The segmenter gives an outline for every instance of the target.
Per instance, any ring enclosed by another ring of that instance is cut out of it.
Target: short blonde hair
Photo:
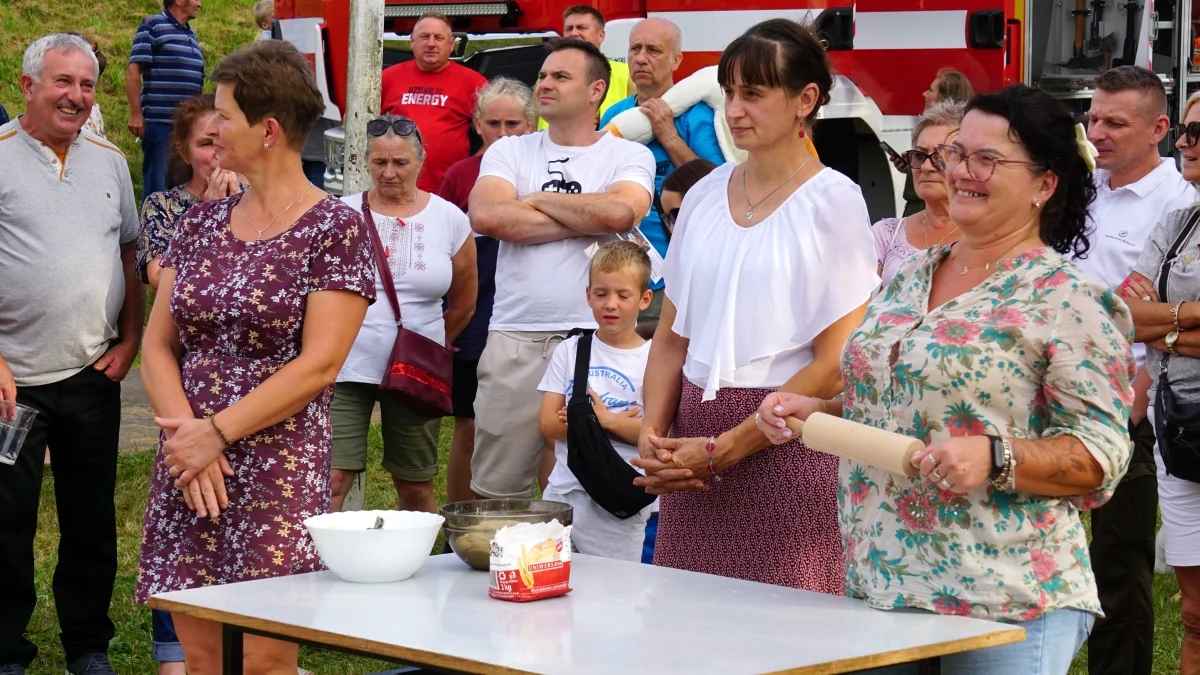
[[[591,259],[589,274],[589,284],[592,276],[597,273],[626,272],[634,276],[638,291],[643,293],[649,289],[649,280],[651,272],[651,263],[648,255],[643,247],[635,242],[623,240],[616,240],[603,245]]]
[[[253,16],[256,25],[261,27],[263,23],[268,22],[274,19],[274,0],[260,0],[253,5]]]
[[[501,98],[510,97],[522,108],[526,121],[532,125],[536,125],[537,115],[533,100],[533,93],[530,87],[515,79],[504,76],[498,76],[476,92],[476,105],[475,122],[482,125],[483,116],[485,107],[492,102]]]
[[[1183,120],[1186,118],[1192,107],[1200,101],[1200,91],[1199,91],[1189,96],[1186,102],[1179,119],[1179,123],[1183,123]]]

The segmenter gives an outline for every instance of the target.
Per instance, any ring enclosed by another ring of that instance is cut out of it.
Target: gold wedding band
[[[169,476],[174,477],[178,477],[179,473],[177,471],[177,467],[173,466],[168,469]]]

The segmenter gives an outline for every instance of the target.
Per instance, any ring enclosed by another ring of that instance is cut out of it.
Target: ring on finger
[[[930,454],[929,458],[931,463],[931,470],[936,469],[939,463],[938,458]]]
[[[939,481],[944,480],[944,477],[940,475],[936,467],[932,469],[929,475],[932,480],[936,483]]]
[[[1151,297],[1150,295],[1146,295],[1141,297],[1141,299],[1146,302],[1150,302],[1151,301]]]
[[[952,489],[952,486],[946,478],[942,478],[938,483],[943,489],[948,490]]]
[[[173,477],[178,477],[180,474],[177,466],[171,466],[168,470],[169,475]]]

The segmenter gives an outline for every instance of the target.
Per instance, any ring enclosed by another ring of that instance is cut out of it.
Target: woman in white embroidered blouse
[[[371,234],[383,244],[405,327],[433,341],[450,346],[466,326],[475,310],[478,277],[475,240],[466,214],[442,198],[416,188],[426,153],[418,125],[407,117],[387,114],[367,123],[367,162],[374,186],[367,192],[345,196],[341,199],[361,213],[368,204],[375,228]],[[367,441],[372,411],[379,402],[384,450],[382,464],[391,476],[402,509],[436,512],[433,480],[438,471],[437,440],[442,420],[419,413],[394,392],[380,390],[397,335],[396,316],[376,270],[377,302],[370,307],[350,352],[337,377],[330,413],[333,433],[331,510],[340,511],[356,474],[366,470]]]
[[[807,129],[832,87],[832,75],[822,47],[807,27],[780,18],[756,25],[730,45],[720,60],[718,78],[726,94],[725,113],[738,146],[750,155],[744,165],[725,164],[696,184],[684,200],[665,264],[666,299],[645,375],[645,416],[636,463],[648,473],[635,482],[662,496],[655,564],[837,594],[844,588],[843,550],[836,520],[836,459],[807,450],[800,442],[774,449],[754,424],[753,413],[765,394],[776,389],[827,397],[839,391],[838,357],[850,332],[859,322],[878,279],[867,210],[858,188],[845,176],[822,166],[806,149]]]
[[[911,479],[845,459],[840,463],[839,518],[847,549],[847,593],[876,608],[930,611],[1017,623],[1026,629],[1025,642],[942,658],[942,672],[1063,675],[1101,611],[1080,513],[1106,502],[1126,469],[1132,450],[1126,427],[1133,394],[1132,319],[1127,307],[1105,285],[1091,281],[1069,257],[1087,251],[1088,208],[1095,196],[1090,147],[1067,107],[1046,93],[1018,85],[998,94],[979,95],[969,104],[957,140],[940,148],[939,160],[949,175],[951,216],[964,235],[954,246],[937,246],[907,261],[884,292],[873,300],[861,327],[852,335],[842,357],[843,399],[826,400],[783,394],[769,395],[760,409],[763,427],[777,442],[790,440],[778,416],[826,411],[857,422],[922,439],[929,446],[913,458],[921,472]]]

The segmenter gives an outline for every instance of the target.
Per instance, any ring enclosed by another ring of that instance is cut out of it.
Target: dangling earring
[[[804,126],[803,128],[803,125],[798,134],[798,137],[802,139],[806,137],[806,132]]]

